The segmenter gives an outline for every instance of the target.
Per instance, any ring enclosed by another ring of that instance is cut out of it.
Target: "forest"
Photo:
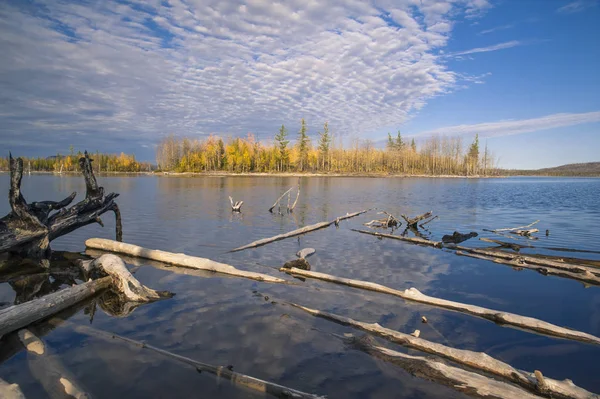
[[[308,134],[306,123],[303,118],[293,144],[287,128],[283,125],[268,143],[260,142],[252,133],[243,138],[231,138],[224,140],[221,136],[211,135],[205,139],[176,138],[173,134],[165,138],[157,145],[156,159],[159,170],[174,172],[207,172],[222,171],[234,173],[275,173],[296,172],[319,173],[379,174],[434,175],[453,175],[468,176],[497,174],[495,158],[487,148],[480,149],[479,136],[466,146],[461,137],[432,137],[418,143],[413,140],[404,140],[400,132],[393,136],[390,132],[384,148],[377,148],[372,140],[354,138],[346,149],[342,143],[342,137],[334,137],[326,121],[313,142]]]
[[[32,171],[37,172],[53,172],[57,173],[68,172],[79,172],[79,167],[78,160],[84,155],[80,152],[75,152],[72,145],[67,156],[59,154],[47,157],[23,157],[24,167],[26,172]],[[135,172],[150,171],[153,165],[147,162],[138,162],[133,154],[130,155],[122,153],[118,154],[105,154],[98,152],[91,154],[94,161],[94,170],[97,172]],[[0,157],[0,170],[9,170],[9,158]]]

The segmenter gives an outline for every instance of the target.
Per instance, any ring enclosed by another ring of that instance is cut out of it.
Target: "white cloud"
[[[598,4],[598,0],[575,0],[577,1],[572,1],[556,10],[559,13],[566,13],[566,14],[579,12]]]
[[[514,25],[512,24],[506,24],[508,25],[503,25],[481,31],[478,33],[482,35],[492,33],[498,31],[510,29],[514,27]]]
[[[452,136],[461,135],[473,135],[478,134],[482,137],[498,137],[545,130],[588,123],[600,122],[600,111],[595,112],[579,113],[562,113],[550,115],[538,118],[519,120],[509,120],[468,125],[460,125],[441,128],[425,131],[414,136],[418,137],[440,135]]]
[[[515,47],[524,44],[519,41],[514,40],[512,41],[506,42],[486,47],[475,48],[448,54],[448,56],[461,56],[465,55],[478,53],[489,52]]]
[[[198,135],[212,132],[242,134],[251,131],[263,137],[271,137],[283,122],[293,131],[301,117],[305,117],[314,130],[327,119],[336,132],[346,134],[369,133],[383,126],[400,124],[433,97],[444,94],[456,87],[461,77],[449,69],[436,51],[446,47],[454,21],[461,15],[472,16],[490,7],[486,0],[370,0],[293,1],[276,3],[267,1],[169,0],[169,7],[161,6],[162,1],[136,2],[100,2],[86,5],[48,0],[14,6],[3,3],[0,7],[0,51],[4,58],[0,66],[0,138],[3,142],[17,131],[23,143],[37,144],[41,135],[52,135],[52,141],[69,143],[75,132],[83,132],[90,145],[116,146],[122,140],[148,145],[156,142],[162,134]],[[520,43],[510,42],[484,49],[466,50],[465,54],[510,47]]]

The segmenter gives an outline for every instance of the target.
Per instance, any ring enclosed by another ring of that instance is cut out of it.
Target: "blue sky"
[[[79,149],[135,153],[140,160],[153,160],[155,144],[168,134],[198,138],[214,133],[225,137],[253,133],[263,141],[269,141],[283,122],[293,133],[305,117],[314,135],[326,119],[335,135],[349,142],[353,137],[382,143],[389,132],[400,131],[418,142],[434,135],[461,136],[467,145],[477,132],[499,160],[500,167],[535,168],[574,162],[600,161],[600,4],[598,0],[327,0],[250,1],[176,0],[69,2],[70,1],[11,1],[0,3],[0,144],[17,155],[47,155],[67,152],[70,144]]]

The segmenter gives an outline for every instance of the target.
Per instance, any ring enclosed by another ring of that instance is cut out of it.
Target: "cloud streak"
[[[512,24],[508,24],[506,25],[498,26],[493,28],[480,31],[479,34],[483,35],[491,33],[498,31],[510,29],[514,27],[514,25]]]
[[[595,123],[600,122],[600,110],[595,112],[579,113],[559,113],[537,118],[518,120],[509,120],[467,125],[460,125],[440,128],[422,132],[413,137],[428,137],[438,135],[454,136],[465,135],[473,135],[478,134],[482,137],[499,137],[539,131],[562,127],[572,126],[589,123]]]
[[[598,0],[577,0],[569,3],[561,7],[556,10],[557,13],[568,14],[575,13],[583,11],[588,8],[598,5]]]
[[[297,1],[274,3],[264,0],[242,1],[188,0],[150,1],[108,1],[87,4],[38,0],[32,3],[0,4],[0,52],[4,55],[0,67],[0,141],[18,141],[33,147],[44,137],[64,149],[70,144],[104,148],[126,143],[136,146],[151,145],[167,134],[198,136],[210,133],[235,134],[255,133],[261,138],[270,138],[281,124],[296,126],[302,116],[308,120],[313,133],[326,119],[337,132],[350,135],[376,131],[379,127],[400,124],[432,98],[449,93],[462,77],[449,69],[437,51],[446,46],[457,18],[474,16],[490,7],[486,0],[403,0],[391,2],[387,0],[332,0],[326,3]],[[490,48],[469,50],[465,54],[494,50]]]
[[[519,41],[513,40],[514,41],[509,41],[486,47],[480,47],[452,53],[448,54],[448,56],[460,56],[479,53],[489,52],[506,49],[522,45],[523,43]]]

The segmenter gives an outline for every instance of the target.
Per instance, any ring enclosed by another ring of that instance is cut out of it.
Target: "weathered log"
[[[299,198],[300,192],[300,178],[298,178],[297,190],[297,194],[294,202],[290,208],[289,203],[289,196],[288,199],[288,209],[287,207],[288,213],[292,213],[296,206]]]
[[[231,202],[231,207],[233,212],[241,212],[241,207],[243,203],[243,201],[236,201],[235,204],[231,196],[229,196],[230,204]]]
[[[403,291],[375,283],[333,276],[328,274],[284,267],[279,270],[295,276],[301,276],[376,292],[384,293],[402,298],[406,300],[421,303],[451,310],[483,318],[499,324],[517,328],[545,335],[600,345],[600,338],[587,333],[559,326],[534,318],[473,305],[466,304],[425,295],[415,288],[409,288]]]
[[[0,379],[0,398],[9,399],[26,399],[20,388],[18,384],[10,384],[1,378]]]
[[[443,246],[442,242],[432,241],[417,237],[410,237],[398,236],[389,234],[385,234],[376,232],[360,230],[355,229],[351,229],[351,230],[359,233],[372,235],[378,237],[389,238],[403,241],[408,242],[419,245],[429,246],[438,248],[442,248]]]
[[[375,219],[371,221],[363,224],[366,226],[371,227],[380,227],[382,228],[397,227],[401,225],[401,222],[397,218],[385,211],[381,211],[383,212],[378,212],[378,214],[384,214],[388,217],[380,219]]]
[[[457,231],[456,231],[451,235],[445,235],[442,237],[442,241],[445,245],[447,243],[452,243],[457,244],[478,236],[479,235],[475,232],[471,232],[466,234],[463,234]]]
[[[536,238],[531,236],[533,235],[531,234],[536,233],[540,231],[537,229],[528,229],[526,230],[520,230],[510,231],[511,234],[519,235],[525,237],[532,238]]]
[[[75,199],[75,193],[61,201],[46,201],[27,203],[21,193],[20,188],[23,171],[23,162],[21,158],[14,159],[10,156],[10,169],[11,177],[10,181],[9,200],[11,212],[0,220],[0,253],[7,252],[37,259],[46,259],[51,255],[49,246],[51,241],[76,229],[92,223],[101,223],[100,215],[109,211],[114,211],[117,220],[116,225],[117,240],[121,238],[122,232],[120,214],[117,204],[113,201],[119,194],[112,193],[105,196],[103,187],[98,187],[91,165],[92,161],[86,152],[84,157],[80,158],[79,162],[86,184],[86,198],[70,208],[65,208]]]
[[[61,311],[108,288],[112,287],[124,301],[139,303],[147,302],[173,296],[167,292],[158,292],[142,285],[127,270],[122,260],[114,255],[104,255],[93,261],[81,262],[82,268],[92,277],[96,279],[55,292],[34,300],[0,310],[0,336],[27,326],[36,321],[41,320],[51,315]]]
[[[410,218],[407,216],[403,214],[401,216],[406,222],[408,226],[417,226],[418,222],[424,219],[430,218],[433,214],[431,210],[429,212]]]
[[[337,225],[339,221],[351,218],[362,214],[367,212],[367,210],[361,211],[345,215],[337,218],[331,221],[325,222],[321,222],[298,229],[282,234],[276,236],[255,241],[249,244],[234,249],[228,252],[235,252],[251,248],[254,248],[262,246],[272,242],[300,235],[327,227],[333,224]]]
[[[508,232],[513,231],[530,228],[531,227],[536,224],[541,220],[537,220],[528,225],[510,228],[492,229],[484,229],[482,230],[495,233],[502,232]]]
[[[529,244],[506,242],[498,240],[482,237],[479,240],[500,245],[498,246],[509,248],[515,251],[525,248],[537,248],[551,251],[562,252],[589,253],[600,254],[600,251],[588,250],[571,248],[536,246]],[[570,264],[579,262],[583,263],[587,262],[600,268],[600,261],[580,258],[575,258],[558,256],[544,255],[539,254],[533,255],[529,254],[529,256],[533,256],[546,257],[550,259],[559,259],[568,260]]]
[[[240,270],[232,266],[207,259],[182,254],[178,254],[159,250],[153,250],[134,245],[106,239],[93,238],[87,240],[84,245],[88,248],[124,254],[132,256],[154,260],[178,266],[215,272],[262,281],[276,283],[286,283],[286,280],[264,274]]]
[[[292,187],[289,189],[281,195],[269,209],[269,213],[270,211],[272,214],[273,209],[278,205],[280,205],[280,200],[294,188]]]
[[[104,290],[112,284],[112,277],[105,277],[100,279],[91,281],[65,289],[25,303],[13,306],[0,310],[0,336],[25,327],[32,323],[45,318],[67,308]]]
[[[520,264],[543,266],[566,271],[584,276],[600,278],[600,269],[594,267],[581,264],[575,264],[563,262],[555,260],[526,255],[517,254],[513,254],[501,251],[495,251],[459,246],[453,247],[458,250],[480,255],[516,262]]]
[[[31,373],[41,384],[50,398],[59,398],[72,397],[78,399],[86,399],[90,397],[85,391],[77,382],[73,375],[67,370],[57,356],[50,353],[50,350],[44,342],[27,329],[23,329],[18,332],[19,339],[26,349],[28,353],[29,366]]]
[[[522,257],[518,256],[514,259],[505,259],[493,256],[494,255],[484,255],[472,252],[461,251],[456,251],[456,255],[465,256],[493,262],[498,264],[502,264],[510,266],[519,270],[524,268],[533,270],[545,275],[549,275],[567,278],[583,282],[584,283],[592,285],[600,286],[600,277],[597,276],[591,273],[584,273],[573,271],[567,271],[570,269],[558,269],[529,264]]]
[[[439,216],[437,215],[424,222],[418,225],[422,228],[424,228],[424,226],[428,224],[434,220],[439,218]]]
[[[509,248],[517,252],[521,250],[519,249],[526,248],[533,248],[532,246],[528,245],[522,245],[522,244],[506,242],[498,240],[483,237],[479,240],[486,242],[493,243],[505,248]]]
[[[265,393],[277,398],[309,398],[316,399],[324,397],[307,393],[273,383],[246,375],[232,371],[227,367],[213,365],[197,361],[193,359],[173,353],[146,343],[87,326],[83,325],[69,323],[69,326],[78,333],[103,339],[109,341],[118,340],[134,346],[141,349],[145,349],[185,364],[192,366],[201,372],[205,372],[230,381],[234,386],[261,393]]]
[[[520,386],[540,396],[565,399],[598,399],[599,396],[575,385],[571,380],[560,381],[549,378],[545,378],[543,390],[540,386],[535,374],[517,369],[484,353],[450,347],[383,327],[376,323],[366,323],[342,316],[305,307],[291,302],[290,305],[315,316],[330,320],[340,324],[353,327],[374,334],[398,344],[442,357],[457,363],[495,375]]]
[[[414,356],[376,345],[374,339],[367,334],[359,338],[353,337],[349,338],[343,337],[346,344],[351,348],[362,351],[370,355],[403,368],[411,374],[420,378],[435,382],[471,396],[479,398],[510,399],[534,399],[540,397],[511,384],[493,379],[489,377],[456,367],[430,357]]]

